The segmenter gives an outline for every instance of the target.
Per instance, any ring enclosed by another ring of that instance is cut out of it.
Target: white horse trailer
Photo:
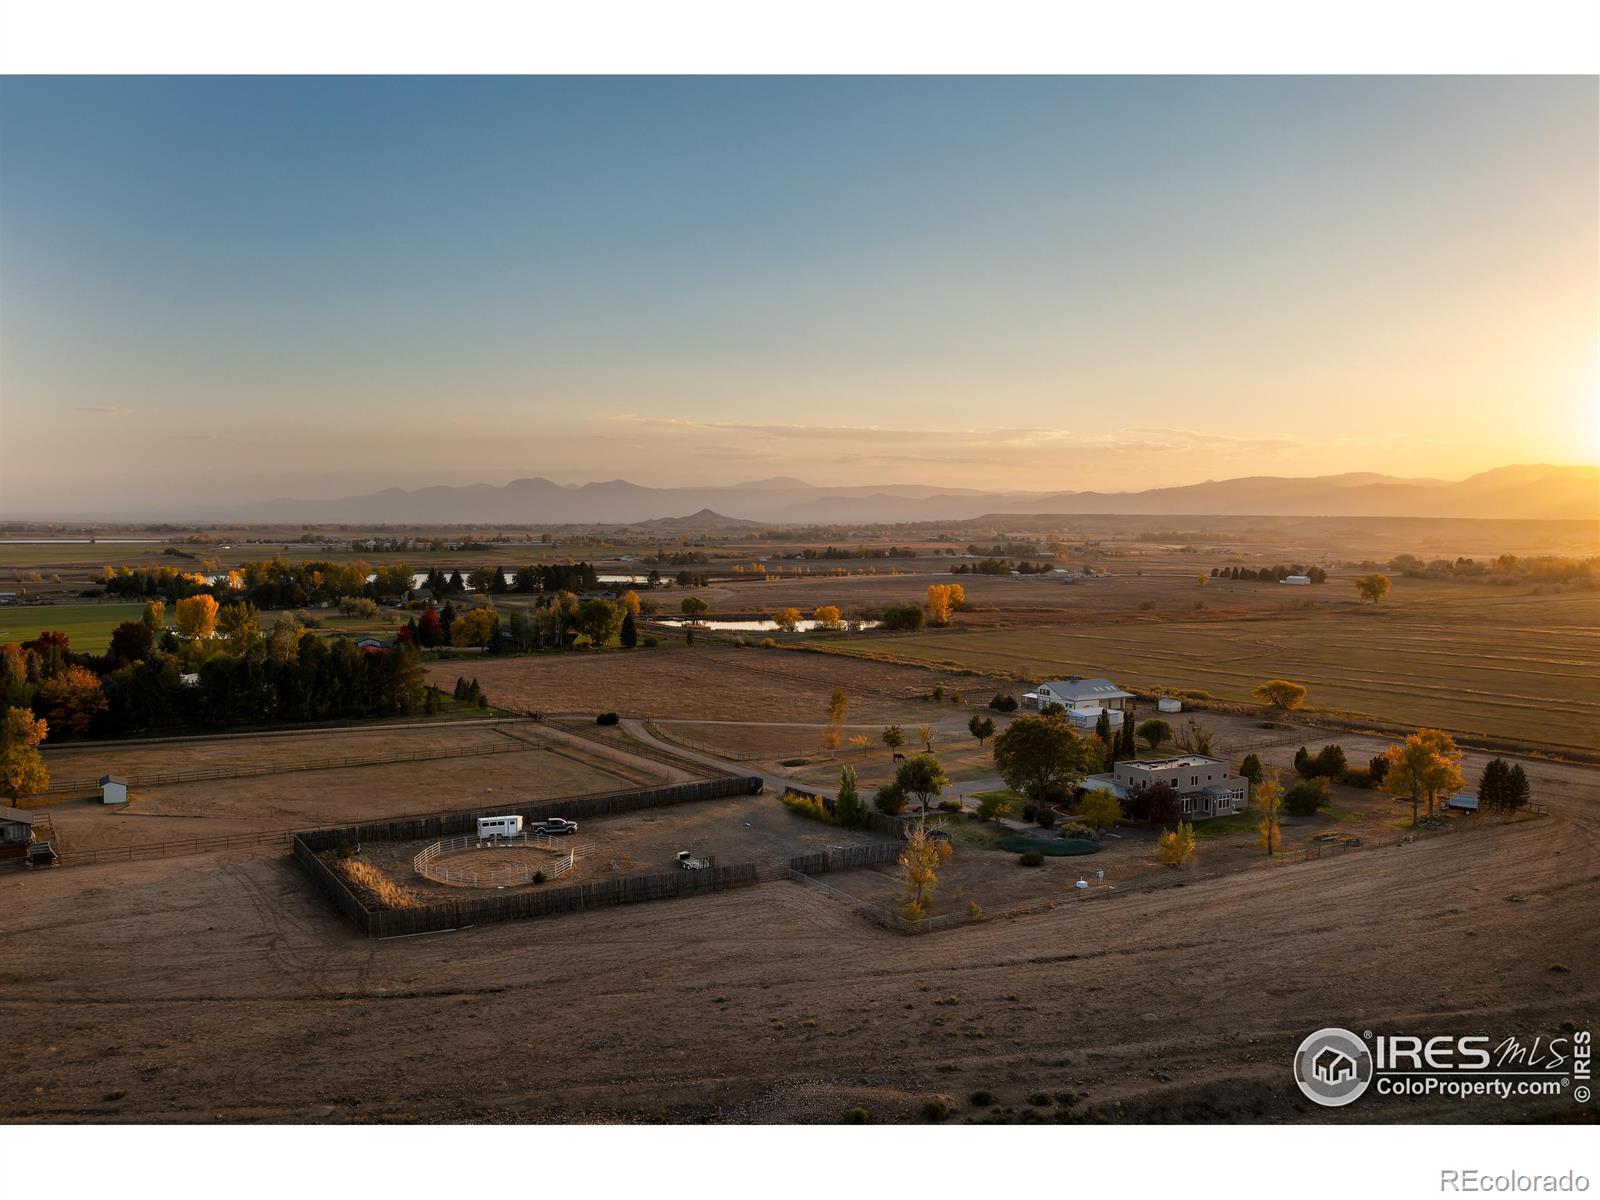
[[[496,816],[477,818],[477,836],[481,841],[497,837],[515,837],[522,833],[524,819],[520,816]]]

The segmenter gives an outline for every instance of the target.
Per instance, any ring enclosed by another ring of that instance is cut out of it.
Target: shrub
[[[1022,816],[1024,820],[1031,822],[1035,820],[1039,811],[1039,806],[1029,802],[1022,807]]]
[[[1251,752],[1242,762],[1239,769],[1239,775],[1254,784],[1260,783],[1264,773],[1262,765],[1257,755]]]
[[[774,638],[769,636],[762,639],[760,644],[761,648],[768,649],[776,648],[778,644]]]
[[[1038,808],[1035,819],[1040,827],[1047,829],[1053,828],[1057,820],[1057,816],[1053,808],[1048,805],[1043,805]]]
[[[1319,776],[1298,782],[1284,793],[1284,806],[1290,813],[1300,816],[1314,815],[1320,807],[1328,803],[1331,797],[1331,785],[1327,778]]]
[[[940,811],[955,813],[962,811],[962,802],[958,799],[952,797],[942,799],[937,806]]]
[[[786,790],[780,798],[781,803],[792,811],[815,820],[831,824],[835,823],[834,817],[827,809],[823,801],[817,796],[802,794]]]
[[[977,1107],[991,1107],[995,1102],[995,1096],[990,1092],[983,1089],[979,1089],[970,1095],[969,1100],[971,1104]]]
[[[1047,1107],[1051,1105],[1052,1101],[1050,1094],[1042,1091],[1031,1094],[1028,1098],[1028,1103],[1033,1106],[1038,1107]]]
[[[1061,837],[1065,838],[1086,839],[1094,839],[1097,831],[1090,825],[1078,820],[1073,820],[1062,826]]]
[[[642,645],[647,648],[656,648],[659,644],[659,638],[648,635],[643,638]]]
[[[617,713],[613,712],[608,712],[597,715],[595,723],[599,726],[616,726],[619,722],[619,717]]]
[[[977,812],[981,820],[999,820],[1009,814],[1013,806],[1012,799],[999,790],[982,793],[978,798]]]
[[[870,1119],[867,1109],[860,1107],[853,1107],[845,1112],[843,1116],[843,1123],[857,1125],[868,1124]]]
[[[1043,861],[1043,855],[1036,851],[1030,851],[1019,855],[1018,861],[1020,865],[1027,867],[1037,867],[1042,865]]]
[[[532,877],[532,883],[536,885],[541,885],[547,881],[547,875],[541,870],[536,870]]]
[[[1156,607],[1155,601],[1151,600],[1144,600],[1138,606],[1140,611],[1154,611]]]
[[[908,803],[906,795],[891,783],[880,787],[875,793],[873,802],[878,811],[888,815],[898,815],[904,812]]]
[[[929,1099],[922,1107],[921,1114],[926,1120],[937,1122],[945,1121],[951,1114],[951,1109],[944,1099],[940,1098]]]
[[[1192,824],[1187,822],[1180,822],[1175,830],[1164,831],[1158,839],[1157,856],[1161,864],[1172,867],[1185,867],[1192,863],[1195,852],[1195,837]]]
[[[1018,705],[1017,700],[1009,694],[997,692],[988,703],[989,708],[997,711],[1006,712],[1015,711]]]
[[[341,837],[336,849],[336,855],[341,860],[347,860],[351,858],[353,854],[353,849],[347,837]]]
[[[1093,789],[1086,793],[1078,806],[1079,816],[1082,822],[1092,827],[1097,831],[1112,828],[1123,818],[1124,813],[1121,805],[1114,795],[1102,789]]]
[[[882,617],[882,627],[887,630],[905,630],[912,631],[922,628],[925,618],[922,607],[916,604],[891,605],[884,610]]]
[[[402,909],[416,906],[418,899],[408,890],[396,885],[370,864],[352,858],[345,860],[336,860],[333,866],[335,873],[365,901],[385,909]]]

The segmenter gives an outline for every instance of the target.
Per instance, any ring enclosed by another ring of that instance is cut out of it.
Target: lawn
[[[1490,588],[1457,588],[1447,593],[1431,592],[1408,604],[1318,612],[1305,615],[1222,621],[1141,621],[1041,624],[1026,628],[926,631],[912,635],[868,637],[826,647],[831,651],[1039,680],[1073,674],[1109,676],[1126,687],[1200,689],[1224,700],[1249,701],[1252,688],[1264,678],[1285,677],[1308,685],[1307,706],[1408,723],[1572,747],[1600,745],[1600,593],[1580,592],[1539,596]]]
[[[65,632],[68,636],[70,648],[77,651],[100,654],[108,648],[112,630],[121,622],[138,618],[143,610],[143,603],[73,604],[70,605],[0,607],[0,643],[31,640],[44,630]]]

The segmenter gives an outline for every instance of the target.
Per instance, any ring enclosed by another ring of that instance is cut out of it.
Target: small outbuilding
[[[1180,713],[1182,710],[1182,703],[1180,699],[1169,697],[1162,697],[1157,699],[1157,707],[1159,712],[1164,713]]]
[[[126,804],[128,800],[128,782],[124,777],[108,774],[100,777],[99,783],[103,805]]]
[[[7,806],[0,806],[0,846],[24,846],[31,840],[34,821],[33,814],[25,810]]]
[[[1451,810],[1476,813],[1479,809],[1479,798],[1474,794],[1465,792],[1452,795],[1447,802],[1447,807]]]
[[[1285,584],[1299,586],[1309,586],[1311,581],[1308,575],[1288,575],[1279,582]]]

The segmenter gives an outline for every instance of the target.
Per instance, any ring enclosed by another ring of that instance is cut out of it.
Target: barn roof
[[[108,784],[118,784],[123,786],[127,786],[129,781],[124,777],[113,774],[106,774],[99,778],[98,784],[103,787]]]
[[[0,821],[19,823],[31,826],[35,819],[32,814],[24,810],[7,806],[0,806]]]

